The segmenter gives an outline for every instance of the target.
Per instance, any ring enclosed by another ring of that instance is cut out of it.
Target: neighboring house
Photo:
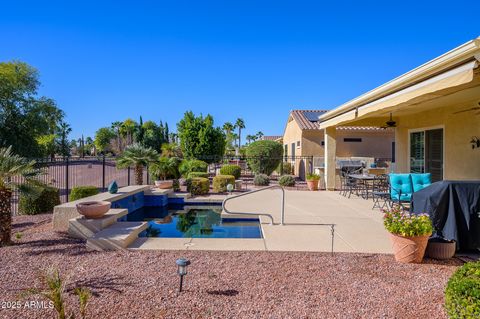
[[[259,139],[262,140],[267,140],[276,141],[281,143],[282,141],[282,136],[263,136]]]
[[[478,67],[480,59],[480,37],[462,45],[322,115],[320,119],[320,128],[325,130],[325,154],[326,182],[328,190],[335,187],[335,159],[341,149],[338,142],[338,126],[382,126],[388,121],[395,130],[395,143],[396,171],[405,173],[412,172],[431,172],[433,181],[445,179],[454,180],[480,180],[480,134],[480,68]]]
[[[284,132],[282,143],[284,147],[284,156],[286,160],[294,164],[294,173],[302,178],[311,170],[308,166],[317,164],[306,162],[312,157],[319,158],[318,168],[323,166],[322,161],[324,154],[324,131],[320,127],[320,116],[326,113],[326,110],[291,110]],[[375,127],[339,127],[337,133],[337,157],[355,157],[378,158],[385,160],[391,160],[394,141],[394,134],[392,130]]]

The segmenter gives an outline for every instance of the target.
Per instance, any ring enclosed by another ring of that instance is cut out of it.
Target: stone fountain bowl
[[[103,201],[86,201],[88,202],[83,202],[76,205],[77,211],[86,218],[89,219],[98,219],[102,217],[108,212],[111,207],[111,202]]]

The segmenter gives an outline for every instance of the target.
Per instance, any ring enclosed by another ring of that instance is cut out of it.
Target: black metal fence
[[[72,188],[78,186],[95,186],[101,191],[105,191],[109,184],[115,179],[119,187],[129,186],[134,183],[134,178],[133,169],[129,168],[125,169],[120,169],[115,166],[115,157],[107,157],[101,156],[99,157],[85,157],[81,158],[77,157],[60,158],[36,159],[37,167],[43,173],[37,178],[42,182],[48,185],[58,188],[60,192],[60,199],[62,203],[67,202]],[[12,200],[12,211],[15,215],[18,211],[19,196],[18,192],[14,192]],[[148,169],[144,171],[144,182],[149,183]]]
[[[275,160],[279,162],[278,166],[270,176],[271,178],[275,179],[282,175],[287,174],[298,176],[301,180],[305,178],[306,174],[314,172],[314,156],[280,156],[282,157],[275,158],[269,157],[268,160]],[[260,157],[234,156],[226,156],[217,158],[203,157],[200,159],[211,162],[214,161],[214,164],[209,164],[209,173],[218,173],[221,167],[226,164],[231,164],[240,166],[242,170],[241,174],[243,178],[253,178],[254,173],[249,165],[249,160],[258,159],[263,159]]]
[[[68,202],[71,189],[77,186],[95,186],[101,191],[105,191],[109,184],[115,179],[119,187],[128,186],[134,184],[134,174],[133,169],[129,168],[125,169],[118,169],[115,164],[116,157],[109,157],[99,156],[97,157],[77,157],[37,159],[37,166],[42,172],[39,178],[45,184],[58,188],[60,191],[60,199],[62,203]],[[302,179],[309,173],[314,172],[314,158],[311,156],[283,156],[277,159],[280,164],[271,176],[274,179],[284,174],[290,174],[295,175]],[[238,156],[212,157],[205,156],[202,160],[215,163],[209,165],[208,170],[212,175],[219,173],[220,168],[226,164],[234,164],[239,165],[242,169],[242,178],[248,179],[253,178],[254,174],[248,164],[249,158],[245,156]],[[18,211],[19,195],[17,191],[13,194],[12,207],[12,211],[15,215]],[[144,172],[144,183],[150,184],[148,168]]]

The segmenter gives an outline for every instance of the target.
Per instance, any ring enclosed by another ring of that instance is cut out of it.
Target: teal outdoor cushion
[[[416,192],[427,187],[432,184],[431,183],[431,174],[429,173],[426,173],[422,174],[411,174],[411,178],[413,187],[413,192]]]
[[[391,173],[393,174],[389,174],[390,185],[390,196],[393,201],[410,201],[413,191],[411,179],[410,174],[395,174]]]

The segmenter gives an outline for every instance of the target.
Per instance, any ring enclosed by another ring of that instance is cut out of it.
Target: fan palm
[[[137,143],[135,143],[126,147],[123,153],[117,158],[116,163],[117,167],[122,168],[126,168],[134,165],[135,175],[135,181],[137,185],[143,185],[143,169],[150,164],[157,161],[159,156],[158,152],[153,149],[149,147],[145,147]]]
[[[8,245],[11,241],[11,228],[12,218],[11,205],[12,193],[17,190],[23,193],[30,194],[38,192],[41,183],[35,179],[40,173],[39,169],[34,169],[35,161],[30,161],[20,156],[13,153],[11,147],[5,148],[0,148],[0,245]]]
[[[151,168],[150,166],[150,171],[153,176],[162,180],[166,180],[171,177],[174,178],[178,177],[179,173],[178,171],[179,163],[179,159],[175,157],[167,158],[169,157],[160,157],[156,162],[152,163]]]
[[[245,128],[245,123],[243,119],[239,118],[238,117],[235,123],[235,126],[238,130],[238,143],[237,156],[241,147],[241,130]]]

